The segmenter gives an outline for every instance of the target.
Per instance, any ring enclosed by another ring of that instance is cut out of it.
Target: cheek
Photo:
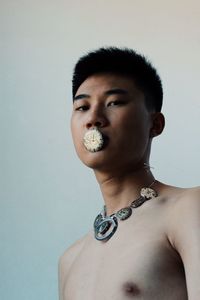
[[[137,151],[143,151],[143,148],[147,148],[146,147],[149,141],[149,121],[147,117],[140,114],[130,114],[132,115],[128,115],[124,116],[120,125],[118,128],[118,134],[120,131],[120,135],[124,142],[124,146],[126,145],[128,149],[134,149]]]
[[[76,122],[76,121],[73,117],[71,120],[71,132],[73,140],[75,146],[77,146],[79,141],[80,141],[80,131],[78,122]]]
[[[81,121],[76,119],[78,118],[73,118],[72,116],[71,123],[71,132],[74,145],[76,152],[80,159],[81,159],[82,156],[85,150],[84,146],[83,145],[83,131],[80,129],[82,128],[80,122]]]
[[[129,114],[125,113],[117,117],[116,115],[116,117],[114,121],[115,122],[115,126],[114,127],[118,129],[121,133],[124,133],[124,135],[134,135],[142,131],[144,124],[141,123],[143,122],[139,117],[139,115],[133,114]]]

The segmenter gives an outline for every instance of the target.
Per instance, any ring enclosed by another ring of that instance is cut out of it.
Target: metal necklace
[[[140,193],[140,197],[133,201],[132,201],[131,205],[123,208],[109,216],[107,216],[106,207],[104,204],[103,210],[99,213],[95,219],[94,224],[94,234],[96,239],[100,241],[108,241],[113,235],[116,231],[118,226],[118,220],[122,221],[128,219],[132,214],[132,209],[136,208],[140,206],[146,201],[154,198],[158,196],[157,192],[153,189],[151,187],[155,182],[157,180],[154,180],[149,187],[145,187],[141,189]]]

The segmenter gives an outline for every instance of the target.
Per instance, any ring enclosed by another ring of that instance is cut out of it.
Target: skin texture
[[[140,207],[134,210],[132,216],[128,219],[120,222],[117,230],[113,237],[107,242],[102,242],[95,240],[92,231],[69,248],[62,256],[59,263],[59,278],[60,300],[110,300],[141,299],[150,300],[154,299],[173,300],[199,300],[200,294],[200,281],[199,277],[200,265],[200,236],[199,232],[200,222],[200,188],[184,189],[166,185],[160,182],[156,181],[153,187],[158,193],[158,197],[146,202]],[[128,205],[139,196],[140,189],[151,184],[154,178],[150,170],[144,168],[144,163],[148,163],[152,138],[160,134],[164,127],[164,118],[162,114],[147,110],[144,95],[135,85],[132,79],[112,74],[101,74],[92,76],[85,80],[79,88],[75,97],[71,123],[72,135],[78,156],[85,165],[93,169],[101,190],[109,215]],[[83,137],[86,131],[96,126],[106,137],[106,145],[101,151],[94,153],[87,152],[83,144]]]

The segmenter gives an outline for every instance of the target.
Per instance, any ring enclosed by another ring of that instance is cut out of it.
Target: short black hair
[[[104,47],[88,53],[80,58],[76,64],[74,69],[72,83],[72,87],[73,99],[80,85],[89,77],[98,73],[110,73],[122,75],[127,76],[133,79],[138,88],[140,88],[144,94],[146,103],[148,109],[152,109],[159,112],[161,111],[163,99],[163,94],[162,83],[160,78],[156,70],[149,61],[146,57],[129,48]]]

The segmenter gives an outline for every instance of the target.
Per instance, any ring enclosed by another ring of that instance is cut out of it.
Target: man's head
[[[161,112],[162,100],[162,87],[160,79],[155,69],[148,63],[144,57],[131,50],[114,48],[102,48],[83,57],[79,60],[75,67],[73,79],[73,109],[71,123],[72,135],[77,153],[81,160],[88,166],[94,169],[115,169],[119,170],[138,167],[148,162],[150,151],[152,138],[159,135],[162,131],[164,127],[164,118]],[[85,148],[83,140],[86,132],[94,127],[99,129],[104,137],[104,143],[102,150],[92,153]]]
[[[107,47],[109,48],[101,48],[95,51],[91,52],[84,56],[80,58],[75,67],[73,77],[73,98],[74,98],[79,87],[87,78],[93,75],[101,73],[110,73],[123,76],[130,77],[141,91],[145,94],[145,102],[148,109],[152,111],[160,112],[162,107],[163,93],[161,80],[156,70],[147,59],[143,56],[137,53],[133,50],[126,48]]]

